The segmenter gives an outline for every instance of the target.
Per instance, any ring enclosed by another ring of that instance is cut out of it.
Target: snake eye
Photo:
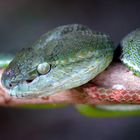
[[[43,62],[45,63],[42,63],[37,66],[37,69],[38,73],[43,75],[44,74],[48,73],[49,72],[51,68],[50,64],[46,63],[48,62]]]

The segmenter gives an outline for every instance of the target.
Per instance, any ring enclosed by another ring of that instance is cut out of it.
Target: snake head
[[[45,64],[44,61],[43,57],[41,57],[40,53],[32,48],[25,48],[27,49],[23,49],[19,52],[17,54],[13,60],[11,62],[4,72],[2,76],[2,83],[7,89],[12,91],[14,88],[19,86],[20,85],[25,85],[30,83],[36,78],[40,75],[43,74],[47,73],[47,69],[49,72],[49,67],[46,62]]]
[[[114,44],[113,46],[111,39],[107,35],[90,30],[88,27],[81,25],[75,24],[70,25],[66,25],[58,27],[40,37],[37,42],[34,43],[31,48],[24,49],[16,55],[16,56],[10,64],[3,74],[2,78],[2,82],[4,86],[8,89],[11,96],[15,96],[19,98],[37,97],[48,96],[65,90],[70,89],[77,87],[86,83],[92,79],[97,75],[103,71],[109,65],[112,60],[113,56]]]

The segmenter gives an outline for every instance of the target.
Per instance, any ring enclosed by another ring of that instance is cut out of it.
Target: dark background
[[[134,29],[138,28],[140,25],[140,1],[136,0],[129,1],[115,0],[84,0],[86,1],[78,0],[0,0],[0,52],[7,52],[14,53],[18,50],[23,47],[28,46],[34,41],[41,35],[50,29],[60,25],[74,23],[79,23],[84,24],[88,26],[93,29],[107,33],[111,35],[116,45],[117,45],[122,38],[128,33]],[[16,139],[25,140],[31,140],[29,139],[38,140],[52,140],[65,139],[70,140],[74,139],[79,140],[83,139],[106,140],[116,140],[125,139],[140,140],[140,117],[118,118],[107,118],[109,119],[101,118],[103,119],[95,118],[88,118],[81,115],[71,106],[69,107],[62,108],[56,109],[28,109],[6,108],[0,108],[0,140]]]

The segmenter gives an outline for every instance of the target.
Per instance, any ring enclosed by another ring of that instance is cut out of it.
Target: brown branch
[[[94,79],[88,83],[80,87],[62,92],[48,97],[37,98],[31,99],[19,99],[11,97],[8,95],[8,91],[0,84],[0,105],[7,106],[11,106],[23,104],[30,104],[59,103],[83,104],[102,104],[123,103],[140,103],[140,78],[134,76],[132,72],[127,69],[126,67],[119,63],[114,63],[110,65],[108,69],[107,69],[102,73]],[[0,72],[0,76],[2,75],[3,69],[1,69]],[[112,91],[112,88],[116,88],[114,89]],[[115,89],[118,88],[120,89]]]

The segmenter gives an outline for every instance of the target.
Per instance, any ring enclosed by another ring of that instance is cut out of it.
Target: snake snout
[[[21,82],[17,82],[13,81],[15,82],[9,80],[5,80],[4,82],[3,80],[3,84],[7,89],[11,89],[18,85],[18,84],[23,83],[27,83],[28,84],[32,82],[34,80],[26,80]]]
[[[6,80],[5,85],[8,89],[10,89],[16,86],[18,83],[13,82],[9,81],[7,81]]]

